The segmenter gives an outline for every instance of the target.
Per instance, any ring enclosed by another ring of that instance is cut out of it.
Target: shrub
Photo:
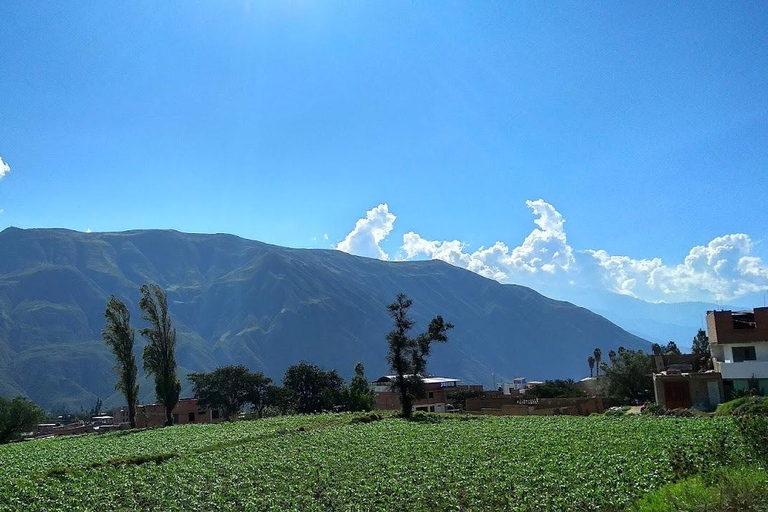
[[[750,397],[742,397],[719,404],[715,412],[715,416],[724,416],[731,415],[733,410],[738,407],[750,400]]]
[[[661,405],[655,402],[651,402],[646,405],[645,409],[642,410],[641,414],[645,415],[658,416],[662,416],[666,414],[666,409]]]
[[[768,506],[768,472],[752,467],[742,467],[740,468],[721,468],[705,474],[699,474],[661,488],[645,496],[632,508],[637,512],[692,511],[764,511]]]

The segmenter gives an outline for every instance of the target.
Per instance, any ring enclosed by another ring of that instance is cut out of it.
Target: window
[[[429,412],[435,412],[435,406],[430,406],[429,408]]]
[[[219,411],[218,409],[214,409],[211,411],[212,417],[212,419],[219,419]]]
[[[734,362],[752,361],[757,359],[756,358],[755,346],[749,347],[733,347],[732,349]]]
[[[195,422],[195,412],[190,412],[189,415],[188,421],[191,422]]]
[[[428,394],[428,398],[432,399],[433,397],[434,399],[434,394],[433,392],[429,392]]]

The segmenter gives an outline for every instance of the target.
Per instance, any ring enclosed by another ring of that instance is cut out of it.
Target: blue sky
[[[727,299],[768,288],[768,139],[768,5],[764,2],[651,3],[586,2],[291,2],[35,3],[6,1],[0,5],[0,209],[0,227],[60,227],[99,231],[150,228],[232,233],[285,246],[341,248],[360,254],[393,259],[439,257],[504,281],[553,286],[593,285],[650,300]],[[354,225],[370,211],[375,219],[355,234]],[[369,229],[381,221],[386,236],[377,238]],[[477,252],[502,241],[493,256]]]

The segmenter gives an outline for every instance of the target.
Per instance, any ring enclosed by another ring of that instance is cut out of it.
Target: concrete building
[[[413,407],[413,411],[436,412],[451,412],[453,409],[449,399],[449,394],[461,390],[477,390],[482,391],[482,386],[468,385],[459,385],[460,379],[440,377],[421,377],[426,389],[426,398],[416,400]],[[375,409],[384,410],[397,410],[401,409],[400,395],[392,390],[392,384],[397,377],[393,375],[383,376],[370,384],[375,394]]]
[[[749,311],[708,311],[707,316],[707,328],[714,370],[722,375],[724,391],[727,397],[734,391],[756,388],[763,394],[768,394],[768,307],[762,307]]]
[[[724,391],[722,378],[720,373],[713,370],[710,357],[698,354],[684,354],[680,355],[656,355],[651,357],[654,367],[653,380],[655,399],[656,403],[661,405],[668,409],[687,408],[693,408],[704,411],[711,411],[724,400]]]

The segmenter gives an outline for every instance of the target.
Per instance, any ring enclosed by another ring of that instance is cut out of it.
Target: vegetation
[[[209,373],[190,373],[187,378],[192,382],[195,397],[199,400],[201,406],[221,410],[227,418],[234,419],[241,410],[245,404],[250,404],[260,418],[268,402],[268,388],[272,381],[260,372],[254,373],[242,365],[220,367]]]
[[[710,355],[710,350],[709,340],[706,333],[703,329],[699,329],[697,335],[693,338],[692,349],[692,354],[697,354]]]
[[[748,456],[731,418],[563,417],[482,417],[458,415],[419,415],[429,421],[406,421],[388,416],[346,413],[272,418],[258,421],[197,425],[36,441],[0,447],[0,502],[9,509],[58,510],[81,508],[85,499],[103,509],[161,510],[220,509],[283,510],[401,510],[406,503],[409,510],[510,510],[515,511],[624,510],[648,493],[693,473],[709,472]],[[713,450],[714,440],[723,447]]]
[[[586,396],[584,392],[576,387],[576,382],[572,379],[563,380],[557,379],[555,380],[548,380],[526,391],[526,396],[531,396],[541,398],[553,398],[580,397]]]
[[[590,371],[590,378],[592,378],[595,365],[596,362],[594,356],[589,356],[587,360]]]
[[[301,413],[309,413],[325,411],[330,411],[337,407],[342,408],[344,389],[344,382],[335,369],[328,371],[302,360],[299,364],[291,366],[286,370],[283,380],[283,386],[292,393],[295,411]]]
[[[474,390],[470,389],[466,389],[462,390],[451,392],[447,397],[451,404],[457,409],[461,411],[466,410],[466,403],[467,399],[479,397],[485,393],[481,390],[477,389]]]
[[[682,355],[681,349],[679,349],[674,341],[670,341],[666,346],[655,343],[652,346],[652,355]]]
[[[709,511],[762,512],[768,509],[768,472],[754,467],[738,467],[736,468],[719,468],[709,473],[696,475],[660,488],[641,499],[632,509],[637,512]]]
[[[600,348],[595,348],[593,353],[593,357],[596,365],[596,376],[599,377],[600,373],[600,367],[602,356],[602,352]]]
[[[35,404],[24,397],[20,396],[10,400],[0,397],[0,444],[4,444],[17,438],[20,433],[28,430],[45,419],[46,415],[44,411]]]
[[[171,323],[165,293],[155,284],[141,286],[140,290],[142,295],[139,306],[144,313],[142,318],[150,323],[150,327],[141,330],[140,334],[148,340],[143,353],[143,364],[146,373],[154,375],[155,381],[155,391],[157,400],[163,404],[166,410],[166,425],[173,425],[172,411],[178,402],[181,384],[177,376],[177,367],[175,354],[176,344],[176,332]]]
[[[603,391],[607,397],[620,403],[628,404],[645,402],[653,399],[654,395],[653,388],[651,358],[640,350],[636,351],[620,349],[614,360],[609,364],[603,364],[604,377],[603,382]]]
[[[453,328],[452,324],[445,322],[439,314],[430,321],[427,331],[414,338],[409,336],[409,332],[414,326],[414,321],[407,315],[413,301],[400,292],[394,302],[388,306],[388,310],[395,323],[395,329],[387,335],[387,339],[389,347],[388,360],[396,376],[393,387],[400,395],[403,417],[411,417],[414,399],[423,397],[425,392],[423,382],[421,378],[426,371],[426,361],[431,349],[431,344],[435,342],[444,343],[448,341],[447,331]]]
[[[363,364],[358,362],[355,366],[355,374],[351,380],[348,388],[346,404],[348,411],[369,411],[373,409],[374,405],[374,393],[365,376],[365,369]]]
[[[131,428],[136,428],[136,408],[138,400],[139,388],[137,381],[138,372],[134,350],[134,342],[135,338],[134,331],[130,325],[130,313],[124,303],[112,295],[109,301],[104,314],[106,318],[106,326],[102,333],[102,337],[113,353],[117,362],[114,369],[119,378],[114,388],[123,393],[127,403],[129,423]]]

